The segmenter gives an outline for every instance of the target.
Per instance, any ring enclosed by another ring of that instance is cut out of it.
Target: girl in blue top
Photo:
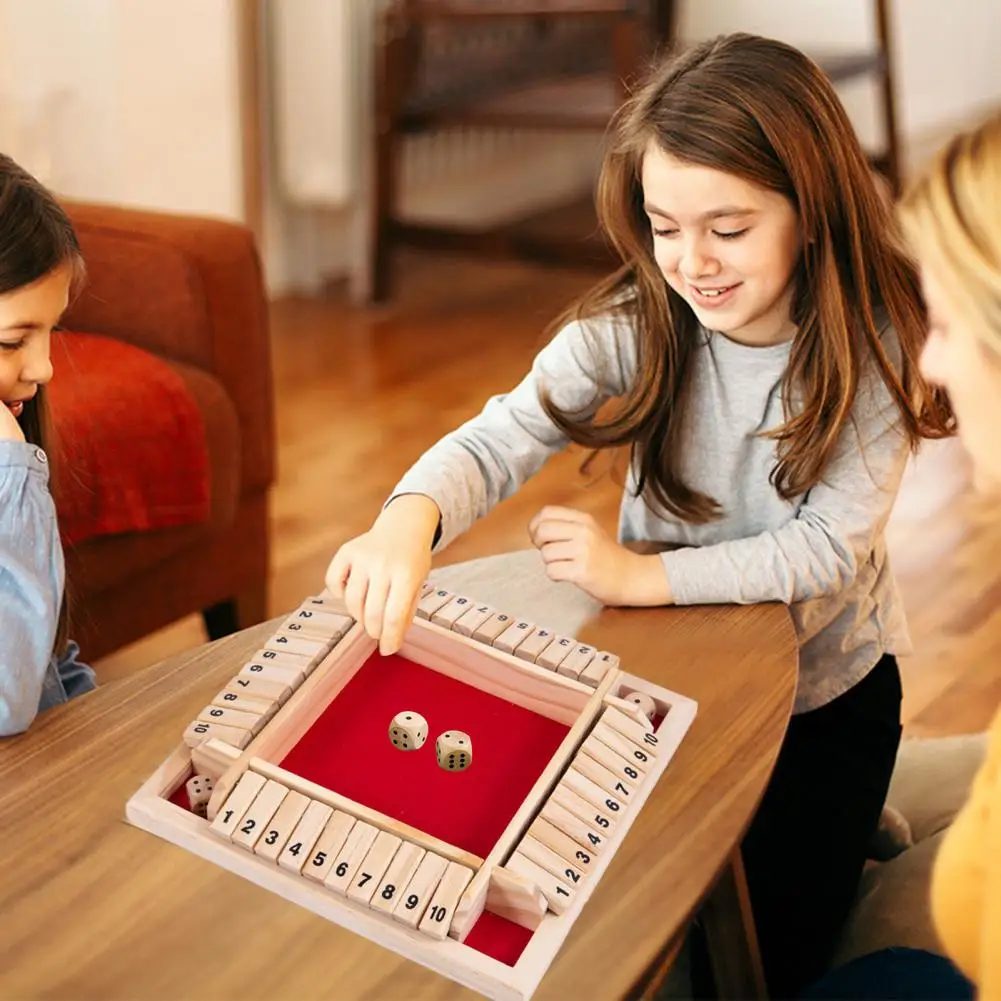
[[[84,269],[79,246],[69,219],[51,194],[9,157],[0,155],[0,462],[0,737],[25,732],[38,712],[96,687],[93,670],[77,662],[77,647],[68,641],[64,562],[53,498],[49,489],[50,467],[46,444],[45,387],[51,379],[50,338]]]

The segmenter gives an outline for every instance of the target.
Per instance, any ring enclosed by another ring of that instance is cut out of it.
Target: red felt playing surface
[[[280,764],[289,771],[485,859],[568,732],[568,727],[395,655],[383,658],[376,650]],[[464,944],[513,967],[533,933],[505,919],[484,912]],[[447,772],[436,765],[435,737],[448,729],[467,731],[473,744],[473,764],[464,772]],[[429,728],[427,743],[418,751],[402,752],[392,745],[387,734],[394,714],[410,709],[426,717]],[[189,808],[183,781],[169,798],[180,807]]]
[[[568,732],[568,727],[396,655],[382,657],[376,650],[280,764],[283,768],[482,858],[488,855]],[[473,746],[473,763],[464,772],[445,772],[436,763],[435,738],[448,729],[468,732]],[[393,715],[409,709],[426,717],[430,731],[423,749],[402,752],[391,744],[388,734]]]

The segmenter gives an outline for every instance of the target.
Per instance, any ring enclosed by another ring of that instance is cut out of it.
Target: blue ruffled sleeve
[[[25,442],[5,440],[0,441],[0,736],[8,736],[26,731],[39,711],[95,687],[92,669],[78,662],[76,646],[71,644],[58,658],[52,654],[65,581],[65,570],[54,505],[50,491],[48,461],[44,450]]]

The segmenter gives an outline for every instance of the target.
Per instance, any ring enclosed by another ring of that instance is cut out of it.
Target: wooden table
[[[171,751],[187,723],[277,625],[269,623],[175,657],[39,717],[29,733],[0,743],[0,997],[64,997],[82,1001],[209,999],[470,999],[473,993],[125,822],[125,802]],[[797,674],[797,647],[786,608],[770,606],[601,611],[579,634],[579,639],[616,652],[629,670],[699,701],[698,718],[642,810],[534,997],[541,999],[624,997],[704,902],[713,928],[732,935],[720,967],[731,991],[744,990],[752,976],[740,948],[739,895],[729,866],[772,770],[791,710]]]

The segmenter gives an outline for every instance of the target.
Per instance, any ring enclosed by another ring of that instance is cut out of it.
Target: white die
[[[637,692],[633,692],[626,696],[626,701],[631,703],[637,707],[648,720],[652,721],[657,713],[656,705],[653,699],[644,693]]]
[[[439,735],[436,741],[436,749],[437,763],[442,769],[450,771],[461,771],[469,767],[472,761],[472,742],[468,734],[462,731],[450,730]]]
[[[428,725],[426,720],[422,715],[409,710],[398,713],[394,716],[389,728],[389,738],[392,744],[399,749],[406,751],[419,749],[425,743],[428,733]]]
[[[191,810],[196,814],[202,817],[206,817],[207,811],[207,805],[210,799],[214,786],[212,778],[205,775],[195,775],[185,784]]]

